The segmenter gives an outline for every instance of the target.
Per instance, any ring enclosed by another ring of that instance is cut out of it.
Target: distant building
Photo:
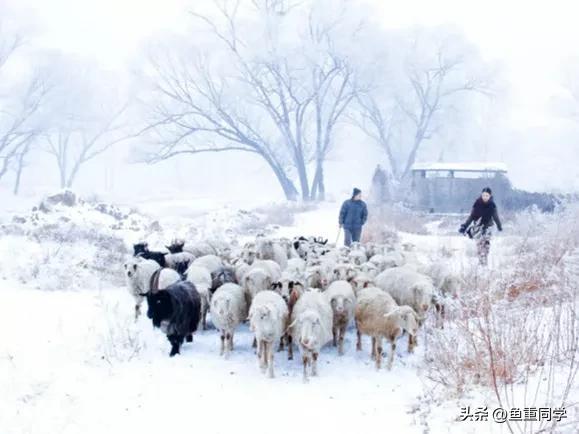
[[[410,182],[410,196],[407,200],[410,207],[419,211],[441,213],[464,213],[469,211],[474,201],[484,187],[488,186],[492,188],[495,200],[500,207],[507,210],[516,210],[535,205],[544,211],[552,211],[558,202],[557,198],[549,194],[533,193],[513,189],[510,181],[507,176],[507,165],[499,162],[468,162],[464,163],[434,162],[432,163],[415,163],[411,170],[412,174]]]

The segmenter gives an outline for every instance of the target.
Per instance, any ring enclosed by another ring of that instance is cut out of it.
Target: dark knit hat
[[[485,187],[484,189],[483,187],[482,193],[487,193],[491,195],[492,195],[492,191],[490,187]]]
[[[354,188],[353,190],[352,197],[354,197],[361,193],[362,191],[358,188]]]

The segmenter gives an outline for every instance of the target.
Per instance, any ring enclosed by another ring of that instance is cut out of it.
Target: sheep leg
[[[333,327],[332,329],[333,339],[333,346],[336,347],[337,345],[338,335],[337,337],[338,332],[337,327]]]
[[[357,338],[356,349],[357,351],[361,351],[362,350],[361,333],[357,327]]]
[[[316,376],[318,375],[317,368],[317,364],[318,354],[317,352],[313,352],[312,355],[312,376]]]
[[[141,307],[140,303],[137,303],[135,306],[135,321],[137,321],[141,313]]]
[[[293,338],[291,334],[289,335],[288,336],[288,360],[293,360]]]
[[[307,370],[308,360],[309,362],[308,355],[303,354],[305,355],[302,356],[303,368],[303,380],[304,382],[308,382]]]
[[[259,340],[258,345],[258,357],[260,370],[264,373],[265,373],[267,366],[267,344],[264,340]]]
[[[254,337],[252,344],[252,348],[257,348],[257,339]]]
[[[186,342],[191,343],[189,342],[193,342],[193,336],[194,335],[190,334],[186,336]]]
[[[224,332],[222,332],[220,338],[221,341],[220,356],[222,356],[224,355],[225,341],[225,336]]]
[[[382,337],[377,337],[376,340],[376,369],[380,369],[381,368],[382,356],[382,350],[383,352],[382,343]]]
[[[415,345],[415,339],[416,339],[413,335],[409,334],[408,343],[408,351],[409,353],[413,353]]]
[[[393,340],[391,342],[391,352],[389,356],[388,365],[388,370],[391,370],[395,353],[396,349],[396,342],[397,341]]]
[[[174,357],[175,355],[180,353],[180,348],[183,338],[175,335],[171,335],[167,337],[171,345],[170,357]]]
[[[372,341],[371,353],[370,355],[372,360],[376,360],[377,358],[377,350],[376,339],[375,337],[371,337]]]
[[[346,331],[346,327],[345,325],[339,328],[338,354],[343,356],[344,352],[344,336]]]
[[[207,330],[206,315],[207,317],[207,309],[206,305],[203,309],[202,316],[202,330]]]
[[[283,351],[284,349],[284,343],[287,338],[285,335],[281,337],[280,340],[278,348],[278,351]]]
[[[273,350],[274,342],[271,342],[267,344],[267,352],[268,362],[267,360],[268,366],[268,377],[270,378],[274,378],[274,352]]]

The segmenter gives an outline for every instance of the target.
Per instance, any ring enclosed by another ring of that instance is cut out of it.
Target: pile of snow
[[[121,264],[129,250],[126,241],[132,231],[140,236],[159,229],[158,223],[129,209],[125,209],[104,203],[93,203],[85,201],[68,190],[46,198],[29,212],[12,215],[9,220],[0,225],[0,256],[6,258],[0,271],[0,277],[29,284],[36,288],[50,290],[99,288],[103,285],[122,284]]]

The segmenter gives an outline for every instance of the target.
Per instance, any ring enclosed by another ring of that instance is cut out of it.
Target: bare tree
[[[254,153],[264,159],[274,173],[288,199],[296,199],[299,193],[292,179],[293,172],[297,175],[302,200],[311,200],[323,193],[323,165],[332,141],[332,131],[351,99],[351,74],[344,61],[332,54],[327,44],[324,58],[312,60],[304,57],[305,46],[294,47],[289,56],[276,45],[276,24],[288,19],[288,13],[295,5],[278,1],[253,2],[266,29],[263,33],[265,55],[254,49],[237,17],[240,2],[215,2],[222,22],[194,13],[190,14],[206,25],[219,43],[220,55],[231,60],[231,71],[222,74],[211,68],[211,59],[201,57],[193,64],[182,57],[151,60],[157,73],[156,89],[163,99],[158,99],[154,107],[155,119],[144,131],[153,135],[158,146],[144,156],[147,161],[154,162],[177,155],[210,152],[241,151]],[[311,185],[308,170],[309,162],[316,162],[316,173]]]
[[[411,57],[405,60],[403,82],[398,84],[390,94],[377,98],[370,92],[358,98],[361,113],[357,124],[378,144],[384,149],[389,162],[392,175],[399,182],[408,176],[420,150],[425,142],[433,137],[443,125],[450,120],[444,117],[460,99],[476,92],[485,94],[489,92],[489,83],[486,75],[472,69],[468,62],[469,53],[449,46],[449,38],[437,42],[434,53],[425,53],[418,50],[419,41],[415,41]],[[402,143],[402,152],[394,148]]]
[[[122,118],[126,110],[126,105],[110,115],[88,120],[84,119],[68,119],[67,123],[47,131],[45,137],[47,144],[46,151],[54,157],[58,168],[60,184],[60,188],[71,188],[81,169],[84,165],[118,144],[129,139],[131,135],[126,133],[126,126]]]
[[[32,147],[32,143],[41,131],[41,127],[35,120],[41,107],[45,101],[49,90],[46,81],[40,72],[36,71],[30,79],[28,83],[23,86],[13,82],[8,89],[0,94],[0,180],[12,169],[16,168],[18,184],[21,177],[24,159]],[[0,74],[9,60],[22,45],[22,39],[17,36],[11,38],[2,34],[0,25]],[[15,187],[16,193],[19,188]]]

